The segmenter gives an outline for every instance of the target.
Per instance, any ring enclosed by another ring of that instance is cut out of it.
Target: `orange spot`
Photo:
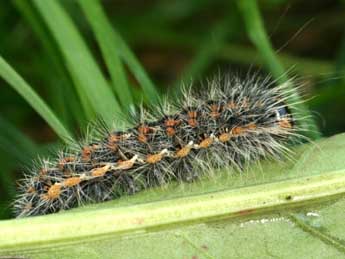
[[[84,146],[82,149],[82,155],[81,153],[82,159],[82,161],[85,162],[89,161],[91,158],[91,156],[92,150],[90,146]]]
[[[230,133],[223,133],[219,136],[218,140],[219,138],[219,141],[223,143],[228,141],[232,138],[231,137]]]
[[[163,154],[161,153],[158,154],[148,155],[146,159],[146,162],[150,164],[154,164],[160,161],[161,161],[162,157],[163,159]]]
[[[178,151],[176,152],[176,156],[180,158],[187,156],[190,152],[192,147],[190,145],[186,145],[186,146],[182,148]]]
[[[180,124],[180,120],[168,119],[164,121],[164,123],[166,127],[172,127],[176,126]]]
[[[195,118],[193,119],[197,118],[197,112],[195,111],[188,111],[187,114],[189,118]]]
[[[214,118],[218,118],[220,115],[220,113],[221,107],[215,104],[211,104],[213,105],[210,105],[210,109],[211,111],[210,116]]]
[[[188,120],[188,124],[192,127],[196,127],[197,125],[198,124],[196,118],[197,120],[197,112],[195,111],[189,111],[187,112]]]
[[[76,160],[75,157],[71,156],[72,157],[66,157],[61,159],[58,163],[58,168],[61,170],[63,170],[66,163],[70,163],[75,161]]]
[[[188,119],[188,123],[192,128],[193,126],[193,128],[197,126],[197,124],[198,124],[196,119]]]
[[[169,126],[166,130],[167,135],[170,137],[174,136],[176,132],[174,128],[170,127]]]
[[[79,177],[73,177],[66,179],[63,181],[63,185],[67,187],[71,187],[77,185],[81,182],[81,178]]]
[[[68,157],[64,158],[66,163],[74,162],[76,159],[75,157],[71,156],[72,157]]]
[[[105,173],[107,173],[110,167],[110,165],[105,165],[105,166],[98,168],[92,170],[91,175],[94,177],[99,177],[104,176]]]
[[[202,148],[206,148],[208,147],[213,143],[214,139],[210,137],[207,138],[200,142],[199,147]]]
[[[236,135],[238,135],[244,132],[245,130],[245,128],[241,127],[235,127],[231,130],[231,134]]]
[[[128,134],[124,134],[112,133],[108,136],[108,140],[107,147],[113,151],[116,151],[118,148],[118,142],[127,140],[129,137],[129,135]]]
[[[232,109],[236,109],[237,107],[234,101],[230,101],[227,105],[227,108]]]
[[[151,132],[152,129],[151,128],[144,125],[138,127],[138,132],[145,135]]]
[[[137,128],[139,134],[138,135],[138,141],[144,143],[148,142],[147,141],[147,136],[145,135],[149,134],[149,133],[154,131],[154,129],[149,127],[145,125],[142,125],[138,127],[138,130]]]
[[[282,119],[278,121],[279,126],[282,128],[292,128],[292,126],[291,122],[287,119]]]
[[[48,190],[47,194],[43,196],[45,197],[45,198],[49,200],[53,200],[58,198],[61,192],[61,187],[62,187],[61,183],[55,183],[55,184],[51,186]]]
[[[147,138],[144,134],[140,133],[138,136],[138,141],[142,143],[146,143],[147,142]]]

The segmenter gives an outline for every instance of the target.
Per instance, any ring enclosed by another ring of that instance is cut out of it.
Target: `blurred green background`
[[[285,70],[290,77],[297,77],[308,106],[323,136],[328,136],[345,131],[345,30],[345,1],[264,0],[260,1],[192,0],[187,1],[175,0],[140,1],[112,0],[13,0],[0,2],[0,55],[30,86],[46,103],[50,108],[63,128],[78,139],[88,123],[100,115],[107,120],[121,110],[125,116],[131,107],[143,99],[147,105],[155,103],[157,95],[177,88],[182,79],[188,82],[192,78],[196,81],[219,72],[247,73],[249,70],[272,74],[276,79]],[[1,64],[0,73],[5,80],[0,79],[0,218],[11,217],[10,203],[15,195],[16,181],[23,176],[23,172],[32,166],[32,159],[51,156],[54,150],[62,143],[57,134],[58,123],[49,124],[36,111],[40,108],[28,103],[28,99],[36,101],[29,93],[23,93],[24,99],[5,77],[16,78]],[[49,112],[41,106],[41,112],[49,117]],[[14,85],[22,85],[16,81]]]

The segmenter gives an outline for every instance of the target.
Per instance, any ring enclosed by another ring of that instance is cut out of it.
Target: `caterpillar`
[[[198,91],[192,87],[184,90],[182,96],[178,101],[172,102],[165,100],[155,109],[140,109],[131,119],[130,125],[116,131],[101,124],[94,126],[94,135],[87,141],[73,146],[58,154],[54,160],[43,160],[21,181],[18,196],[14,203],[16,217],[22,217],[53,213],[93,202],[101,202],[117,198],[127,194],[133,194],[149,187],[163,185],[173,180],[188,182],[196,180],[208,170],[204,168],[221,168],[230,166],[241,172],[248,163],[264,158],[280,159],[282,155],[290,155],[288,143],[294,138],[299,136],[299,129],[292,111],[295,109],[293,104],[287,105],[287,101],[294,93],[283,84],[272,87],[275,83],[272,79],[253,76],[243,80],[236,76],[226,76],[207,81],[206,87]]]

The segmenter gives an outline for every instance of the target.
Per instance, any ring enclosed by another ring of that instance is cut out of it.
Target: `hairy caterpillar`
[[[250,77],[246,80],[228,76],[224,78],[217,78],[208,82],[205,90],[197,92],[192,89],[185,91],[180,101],[173,103],[163,102],[159,109],[150,112],[143,109],[133,119],[132,126],[119,131],[110,130],[105,127],[95,127],[98,133],[90,140],[76,148],[63,152],[53,161],[42,161],[39,166],[23,179],[15,205],[15,213],[19,217],[52,213],[74,207],[89,202],[99,202],[117,198],[124,194],[132,194],[152,186],[162,185],[174,179],[181,181],[191,181],[201,176],[205,166],[217,168],[231,165],[240,171],[247,163],[263,158],[279,158],[281,154],[288,154],[287,142],[294,136],[298,136],[295,120],[291,112],[295,107],[287,107],[286,100],[294,94],[283,85],[272,87],[274,83],[267,78]]]

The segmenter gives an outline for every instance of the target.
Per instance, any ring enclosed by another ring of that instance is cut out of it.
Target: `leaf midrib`
[[[135,233],[143,229],[175,224],[182,224],[199,220],[206,221],[212,219],[236,217],[243,216],[243,213],[258,213],[264,210],[271,210],[277,207],[289,207],[322,198],[329,198],[335,195],[345,193],[345,169],[321,174],[276,182],[192,196],[131,206],[93,210],[84,210],[73,213],[66,213],[16,220],[9,220],[0,222],[0,227],[2,234],[0,238],[0,250],[25,247],[36,244],[40,245],[59,242],[60,243],[69,240],[80,240],[91,236],[96,238],[98,236]],[[293,199],[285,199],[290,195]]]

